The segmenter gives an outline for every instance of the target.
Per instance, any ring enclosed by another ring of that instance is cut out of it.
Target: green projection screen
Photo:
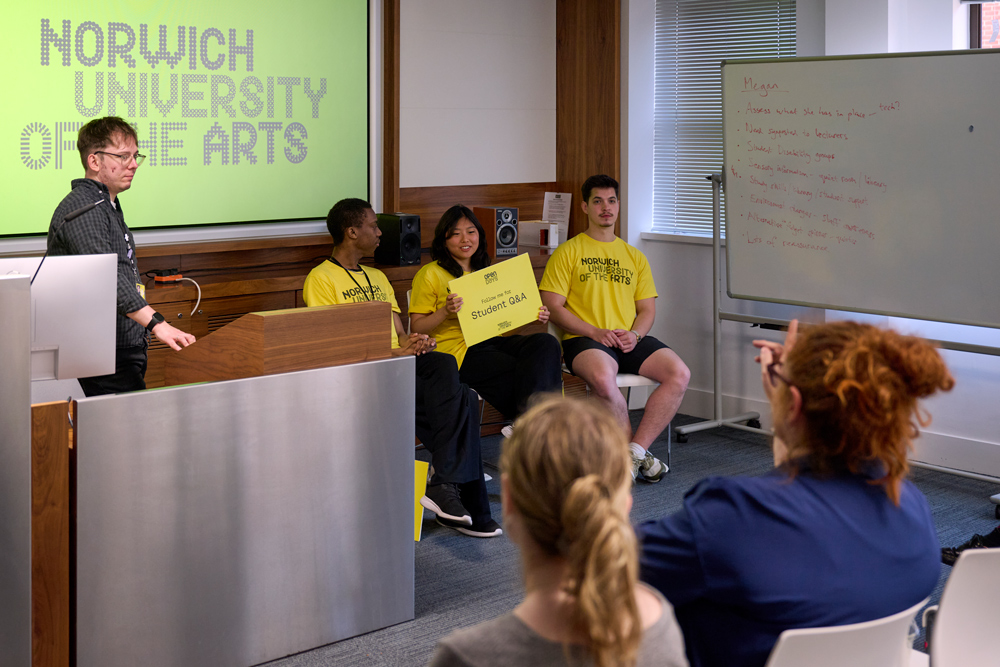
[[[140,152],[149,156],[137,172],[131,189],[121,195],[131,228],[322,218],[338,198],[368,196],[368,0],[291,0],[280,3],[238,0],[99,0],[89,3],[40,0],[9,6],[0,25],[3,102],[0,111],[0,172],[5,194],[0,236],[45,234],[56,205],[70,191],[70,180],[84,176],[75,142],[77,129],[92,117],[119,115],[137,126]]]

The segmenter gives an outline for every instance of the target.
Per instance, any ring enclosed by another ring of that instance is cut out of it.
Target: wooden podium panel
[[[249,313],[199,340],[191,346],[169,356],[166,369],[166,386],[199,382],[228,380],[319,368],[389,358],[391,348],[390,335],[391,311],[387,302],[360,303]]]
[[[32,667],[68,667],[71,663],[70,631],[71,609],[71,573],[70,448],[69,412],[71,404],[65,401],[32,405],[31,410],[31,460],[32,622]]]

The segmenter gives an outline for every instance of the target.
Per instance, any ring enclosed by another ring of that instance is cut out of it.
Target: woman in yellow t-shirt
[[[462,306],[462,299],[448,290],[448,281],[489,266],[490,260],[485,247],[485,232],[472,211],[463,205],[455,205],[448,209],[437,224],[431,250],[434,261],[420,269],[413,280],[409,312],[412,332],[432,335],[437,341],[437,350],[456,356],[460,378],[508,419],[517,418],[527,407],[528,399],[535,393],[561,390],[561,353],[558,341],[548,333],[495,337],[470,347],[466,346],[457,315]],[[542,305],[537,319],[544,323],[548,321],[549,311]]]

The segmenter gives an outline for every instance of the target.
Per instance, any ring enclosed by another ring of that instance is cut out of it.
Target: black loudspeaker
[[[382,233],[379,246],[375,250],[374,256],[375,262],[380,264],[404,266],[421,264],[421,241],[420,216],[402,213],[378,213],[377,218],[377,223]]]
[[[491,258],[507,258],[517,255],[518,245],[518,209],[507,207],[474,207],[473,212],[483,227],[486,234],[487,250]]]

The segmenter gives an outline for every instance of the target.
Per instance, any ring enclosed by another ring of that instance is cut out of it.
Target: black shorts
[[[618,348],[610,348],[585,336],[580,336],[563,340],[563,356],[567,367],[572,371],[572,366],[574,358],[585,350],[594,349],[602,350],[617,361],[619,373],[639,374],[639,369],[647,358],[660,349],[670,349],[664,343],[651,336],[644,336],[634,349],[627,353]]]

